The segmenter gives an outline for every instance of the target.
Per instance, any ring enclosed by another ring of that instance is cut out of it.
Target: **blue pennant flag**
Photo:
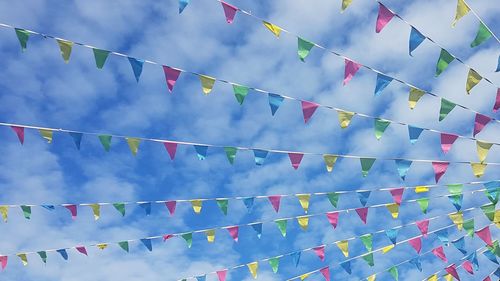
[[[273,117],[284,100],[284,97],[281,96],[276,94],[269,93],[268,95],[269,103],[271,110]]]
[[[200,145],[194,145],[195,150],[197,154],[198,159],[200,160],[204,160],[206,158],[207,154],[208,146]]]
[[[423,35],[416,29],[412,26],[411,29],[409,40],[409,55],[412,56],[412,51],[413,51],[427,38]]]
[[[349,274],[351,274],[352,273],[351,268],[351,263],[350,261],[346,261],[341,263],[340,262],[340,266]]]
[[[458,212],[462,208],[463,196],[463,194],[455,194],[448,197]]]
[[[496,275],[499,279],[500,277],[500,267],[498,268],[497,269],[494,273],[494,275]]]
[[[133,72],[137,82],[139,82],[139,78],[141,75],[143,67],[144,60],[128,57],[128,59],[132,68]]]
[[[467,254],[467,251],[465,249],[465,241],[464,237],[462,237],[458,239],[451,242],[463,255]]]
[[[259,166],[263,165],[264,162],[268,154],[268,151],[264,150],[255,149],[253,150],[254,154],[255,160],[256,165],[260,165]]]
[[[360,192],[357,192],[358,197],[360,202],[362,205],[362,206],[366,206],[368,200],[371,193],[371,191],[364,191]]]
[[[476,272],[479,268],[479,266],[476,251],[474,251],[465,258],[467,260],[471,262],[473,266],[473,268]]]
[[[51,211],[55,210],[55,206],[51,205],[42,205],[42,207],[50,211]]]
[[[375,93],[374,91],[375,96],[379,96],[384,89],[388,86],[393,79],[393,78],[387,76],[379,73],[378,72],[377,77],[375,89]]]
[[[448,229],[443,229],[441,230],[435,232],[435,233],[438,237],[438,238],[446,247],[449,243],[448,232]]]
[[[80,150],[80,147],[82,139],[83,134],[81,133],[73,132],[69,132],[70,136],[72,137],[75,144],[78,150]]]
[[[256,223],[251,225],[253,229],[257,232],[257,235],[259,239],[261,238],[262,230],[262,223]]]
[[[206,281],[206,275],[202,275],[204,276],[200,276],[196,277],[196,280],[199,281]]]
[[[489,181],[491,182],[484,183],[484,186],[487,190],[487,192],[486,192],[489,199],[492,203],[496,205],[499,199],[500,191],[500,181]]]
[[[139,203],[139,206],[143,208],[146,214],[146,215],[150,215],[151,213],[151,202],[146,202],[144,203]]]
[[[179,0],[179,14],[181,14],[185,8],[189,3],[190,0]]]
[[[404,182],[407,173],[412,163],[413,162],[408,160],[402,159],[396,159],[395,161],[399,175]]]
[[[415,265],[420,272],[422,272],[422,267],[421,262],[419,257],[418,256],[416,257],[411,259],[410,262],[410,263]]]
[[[293,263],[295,264],[295,267],[298,267],[300,260],[301,254],[300,250],[299,252],[296,252],[292,254]]]
[[[148,238],[144,239],[140,239],[140,240],[149,251],[152,251],[152,243],[151,239],[147,239]]]
[[[495,71],[495,72],[499,72],[500,70],[500,56],[499,54],[497,67]]]
[[[256,198],[252,197],[246,197],[248,198],[243,198],[243,202],[246,207],[248,211],[249,214],[252,210],[254,203],[254,199]]]
[[[483,252],[483,255],[486,257],[491,261],[496,264],[500,264],[499,263],[497,260],[496,256],[491,251],[487,250]]]
[[[423,130],[422,128],[416,127],[415,127],[408,125],[408,129],[410,141],[411,144],[415,144]]]
[[[64,249],[60,249],[55,251],[57,252],[61,255],[64,260],[68,260],[68,255],[66,250]]]
[[[399,231],[399,227],[398,229],[387,229],[385,232],[386,235],[393,244],[396,244],[397,240],[397,236]]]

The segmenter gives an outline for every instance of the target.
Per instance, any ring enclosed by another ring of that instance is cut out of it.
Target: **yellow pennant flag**
[[[258,262],[251,262],[253,263],[248,263],[247,266],[250,272],[254,279],[256,279],[257,278],[258,266],[259,265]]]
[[[101,243],[96,245],[98,249],[103,250],[107,248],[108,246],[109,245],[105,243]]]
[[[299,202],[305,213],[309,212],[308,211],[310,199],[311,194],[297,194],[296,196],[298,197],[299,201]]]
[[[66,64],[67,63],[69,62],[70,54],[71,56],[72,47],[74,43],[72,42],[60,39],[57,39],[57,42],[59,46],[61,54]]]
[[[323,156],[326,166],[326,168],[328,172],[332,172],[332,171],[337,159],[337,156],[328,154],[327,154],[323,155]]]
[[[27,255],[24,253],[20,253],[16,255],[21,259],[23,265],[26,266],[28,265]]]
[[[215,78],[209,76],[203,75],[199,75],[199,78],[201,82],[203,91],[205,95],[208,95],[212,90],[213,86],[215,82]]]
[[[40,129],[39,132],[42,137],[49,143],[51,143],[53,138],[53,131],[44,129]]]
[[[445,275],[444,278],[446,281],[453,281],[454,277],[450,274],[449,273]]]
[[[351,120],[355,113],[346,111],[337,110],[340,127],[343,128],[343,129],[348,127],[351,121]]]
[[[458,212],[449,215],[450,218],[457,227],[458,230],[461,231],[463,227],[463,222],[464,222],[463,218],[463,214],[462,212]]]
[[[206,231],[205,232],[207,236],[207,240],[209,243],[213,243],[215,240],[215,229],[211,229]]]
[[[481,81],[482,77],[482,76],[478,74],[475,70],[471,69],[469,69],[469,70],[466,83],[466,90],[467,94],[470,94],[470,92],[472,89],[474,87]]]
[[[304,280],[309,277],[310,273],[307,273],[300,275],[300,280]]]
[[[370,276],[367,278],[367,281],[375,281],[376,279],[376,274],[374,274]]]
[[[399,205],[395,203],[391,203],[386,205],[387,208],[391,214],[393,218],[393,219],[397,219],[399,215]]]
[[[309,221],[309,216],[299,216],[298,218],[297,216],[297,220],[300,226],[304,231],[307,230],[308,225]]]
[[[341,12],[343,12],[347,9],[350,4],[351,6],[352,0],[342,0],[342,5]]]
[[[100,205],[98,204],[91,204],[90,206],[92,209],[95,221],[96,219],[97,221],[100,217]]]
[[[346,257],[350,256],[349,255],[348,246],[348,240],[342,240],[337,243],[337,245],[344,255]]]
[[[410,109],[414,109],[417,103],[420,99],[425,93],[425,92],[419,89],[411,87],[410,89],[409,96],[409,101],[408,99]]]
[[[278,26],[273,24],[266,21],[263,21],[264,26],[270,31],[277,37],[279,38],[281,32],[281,28]]]
[[[0,213],[5,223],[6,221],[7,223],[8,218],[8,214],[9,208],[8,206],[0,206]]]
[[[420,193],[427,192],[429,191],[429,187],[425,186],[416,186],[415,189],[415,193]]]
[[[473,171],[473,174],[478,178],[484,175],[485,170],[487,166],[487,164],[485,163],[475,163],[471,162],[471,167]]]
[[[394,244],[390,244],[392,245],[389,245],[383,248],[382,249],[383,254],[387,253],[388,252],[394,248],[395,247]]]
[[[489,151],[493,144],[481,141],[477,140],[479,141],[476,141],[477,150],[477,154],[480,161],[481,162],[483,162],[486,158]]]
[[[438,281],[438,277],[437,274],[435,274],[433,275],[428,278],[427,277],[427,281]]]
[[[494,220],[493,219],[494,224],[498,227],[496,228],[500,228],[500,209],[499,209],[495,211]]]
[[[195,200],[190,200],[193,209],[196,214],[200,214],[202,207],[202,200],[197,199]]]
[[[136,156],[139,147],[140,139],[134,138],[126,138],[129,148],[133,155]]]
[[[452,24],[452,27],[455,27],[456,23],[464,16],[470,11],[470,9],[467,5],[464,0],[458,0],[457,5],[455,18]]]

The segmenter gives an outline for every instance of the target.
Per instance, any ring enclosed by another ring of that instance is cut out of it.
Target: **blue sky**
[[[69,64],[64,64],[54,40],[31,37],[23,54],[12,29],[0,29],[3,70],[0,74],[0,121],[57,128],[227,145],[360,155],[385,158],[398,157],[455,161],[477,161],[475,142],[459,139],[447,155],[441,153],[438,134],[424,132],[415,146],[409,144],[406,127],[391,125],[379,142],[373,135],[373,120],[355,117],[348,129],[340,129],[335,113],[319,108],[308,124],[304,125],[299,103],[286,101],[272,118],[265,96],[249,94],[242,107],[237,103],[228,84],[216,83],[210,96],[203,96],[197,77],[182,74],[172,94],[168,93],[161,68],[146,64],[138,84],[126,59],[110,55],[103,70],[97,70],[90,49],[74,47]],[[443,122],[438,123],[439,101],[423,97],[414,111],[407,107],[407,88],[393,82],[378,98],[373,97],[375,74],[362,69],[346,87],[342,87],[344,61],[314,48],[304,64],[297,59],[295,38],[285,35],[277,39],[254,19],[238,13],[233,24],[227,24],[218,1],[194,1],[179,16],[177,1],[88,1],[73,3],[41,0],[0,4],[0,22],[80,42],[278,93],[394,120],[468,136],[472,134],[474,114],[456,108]],[[193,147],[181,146],[172,162],[161,144],[142,143],[138,155],[133,157],[124,141],[114,141],[110,153],[104,152],[97,138],[84,138],[81,150],[77,150],[67,134],[55,134],[53,144],[46,144],[36,131],[27,131],[23,147],[8,127],[0,130],[0,203],[5,204],[55,204],[203,198],[301,193],[426,184],[435,183],[431,165],[413,163],[405,182],[400,181],[393,161],[376,161],[367,178],[362,178],[358,160],[340,159],[332,173],[326,173],[321,157],[305,156],[299,169],[293,170],[287,157],[271,154],[263,166],[255,166],[251,152],[239,152],[234,165],[228,164],[223,150],[209,150],[207,160],[199,161]],[[239,242],[234,244],[226,231],[217,231],[215,244],[208,244],[204,235],[195,235],[191,250],[178,238],[164,243],[156,242],[152,253],[136,243],[128,255],[115,245],[103,251],[89,248],[89,258],[72,251],[68,262],[51,253],[45,266],[37,256],[29,256],[29,266],[23,267],[18,259],[11,256],[7,270],[1,273],[3,280],[175,280],[351,237],[454,211],[447,198],[431,199],[428,215],[423,216],[416,203],[403,205],[399,219],[393,220],[384,208],[370,210],[368,225],[363,225],[354,213],[341,215],[338,228],[334,231],[323,216],[311,219],[308,232],[302,232],[296,222],[289,221],[288,237],[282,238],[275,224],[265,224],[262,238],[258,240],[251,228],[241,229]],[[361,62],[497,118],[491,111],[496,92],[495,88],[482,81],[469,97],[465,93],[466,67],[455,62],[438,78],[433,77],[440,49],[426,41],[409,58],[407,45],[409,27],[394,18],[379,35],[374,33],[377,7],[373,0],[355,0],[346,12],[340,13],[340,1],[275,1],[268,3],[233,1],[235,5]],[[228,216],[223,216],[213,201],[203,205],[202,215],[194,215],[189,204],[179,204],[175,216],[170,217],[165,207],[158,204],[147,218],[139,208],[129,208],[124,219],[111,207],[103,207],[100,221],[94,222],[90,208],[81,208],[77,219],[72,222],[66,210],[49,211],[34,207],[31,221],[24,220],[20,209],[11,209],[8,223],[1,225],[0,253],[6,254],[130,239],[300,215],[304,213],[296,199],[285,198],[277,215],[266,200],[259,200],[249,215],[241,202],[230,201]],[[493,39],[474,49],[469,48],[478,24],[473,15],[466,16],[452,29],[455,1],[420,1],[404,5],[395,1],[383,1],[389,7],[496,83],[500,85],[500,74],[494,73],[499,53],[498,44]],[[276,276],[265,262],[260,265],[259,280],[282,280],[331,264],[333,280],[356,280],[410,258],[415,252],[404,243],[385,255],[375,254],[375,266],[370,269],[362,259],[353,262],[353,275],[348,275],[337,266],[344,258],[336,247],[328,246],[324,263],[311,252],[303,253],[299,267],[295,268],[290,259],[283,259]],[[447,265],[430,255],[423,257],[423,274],[407,263],[399,268],[401,279],[419,280]],[[499,8],[485,0],[470,3],[496,33],[500,35]],[[475,180],[468,165],[451,165],[440,183],[466,182]],[[334,210],[324,197],[312,197],[310,214]],[[491,124],[477,136],[482,140],[499,142],[500,126]],[[482,192],[464,197],[464,209],[489,202]],[[368,205],[393,202],[388,192],[373,192]],[[494,270],[494,264],[479,255],[480,269],[476,276],[482,277]],[[228,280],[251,280],[250,273],[245,268],[229,272]],[[338,209],[361,206],[354,194],[341,198]],[[498,180],[498,167],[489,166],[482,180]],[[424,240],[423,252],[440,244],[434,234]],[[358,240],[349,245],[352,256],[364,253],[363,244]],[[416,227],[402,229],[398,241],[418,234]],[[374,249],[386,246],[389,241],[383,234],[374,237]],[[463,256],[450,246],[444,250],[452,263]],[[449,218],[431,221],[430,231],[450,224]],[[500,162],[499,147],[492,147],[487,162]],[[477,239],[466,238],[467,250],[473,250],[484,245]],[[476,227],[490,223],[476,210]],[[431,197],[446,193],[445,188],[430,192]],[[475,279],[460,269],[464,281]],[[417,198],[413,192],[406,192],[404,199]],[[323,280],[318,273],[307,280]],[[452,231],[450,239],[465,234]],[[492,235],[498,239],[498,229],[492,229]],[[464,190],[474,190],[479,186],[466,186]],[[213,274],[206,280],[217,280]],[[390,278],[386,273],[379,280]]]

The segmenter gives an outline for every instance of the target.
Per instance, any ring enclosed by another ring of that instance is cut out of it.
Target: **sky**
[[[203,94],[197,77],[182,73],[172,94],[168,92],[161,66],[146,64],[138,83],[126,58],[110,55],[103,69],[97,69],[90,49],[75,45],[68,65],[63,62],[56,41],[32,35],[24,53],[12,29],[0,28],[0,50],[4,69],[0,74],[0,122],[110,134],[234,146],[392,158],[396,157],[450,161],[477,161],[475,141],[458,138],[449,154],[443,155],[438,134],[426,132],[411,146],[406,126],[390,125],[379,141],[373,134],[373,120],[355,116],[347,129],[340,129],[335,111],[319,108],[306,125],[298,101],[285,101],[273,117],[265,95],[250,93],[242,105],[238,104],[229,85],[217,82],[208,97]],[[343,86],[344,60],[314,47],[304,63],[298,59],[296,38],[283,33],[278,40],[258,21],[239,12],[231,25],[226,22],[220,2],[193,0],[179,16],[177,1],[147,1],[123,0],[118,3],[94,0],[64,3],[48,0],[0,3],[0,22],[148,60],[293,97],[405,123],[471,137],[475,114],[456,107],[443,122],[438,122],[439,100],[425,95],[413,110],[408,109],[408,87],[392,82],[378,98],[373,95],[376,74],[362,68],[347,86]],[[69,135],[56,132],[50,145],[34,130],[27,130],[23,146],[9,127],[0,127],[0,204],[56,204],[188,199],[322,192],[434,184],[434,174],[430,163],[413,163],[404,182],[400,179],[393,161],[376,161],[367,177],[362,177],[359,159],[339,159],[332,173],[327,173],[321,156],[305,155],[298,171],[293,169],[287,156],[270,153],[263,166],[256,166],[251,151],[238,151],[234,165],[229,164],[222,149],[210,148],[206,159],[199,161],[192,146],[179,146],[174,162],[160,143],[142,142],[135,158],[123,140],[112,139],[111,151],[105,153],[97,137],[85,136],[78,151]],[[323,215],[311,218],[307,232],[301,230],[296,221],[288,221],[288,233],[284,239],[274,223],[265,223],[260,240],[250,227],[242,227],[236,244],[225,230],[217,230],[215,243],[208,244],[204,234],[195,234],[190,250],[181,238],[153,242],[152,253],[139,243],[132,243],[128,254],[114,244],[103,250],[88,247],[88,257],[70,249],[68,262],[51,252],[45,265],[37,255],[28,255],[28,267],[13,255],[1,275],[2,280],[177,280],[353,237],[452,212],[456,210],[446,197],[430,200],[429,212],[423,215],[416,203],[402,204],[398,219],[393,219],[385,208],[371,208],[365,226],[354,212],[340,214],[338,227],[334,230]],[[228,2],[355,60],[498,119],[500,115],[492,112],[497,88],[483,81],[466,96],[465,83],[468,68],[454,61],[440,77],[433,77],[440,48],[426,41],[409,57],[408,49],[409,26],[395,18],[379,34],[374,32],[378,6],[374,0],[357,0],[342,14],[340,1],[232,1]],[[10,208],[8,223],[0,223],[0,254],[4,255],[132,239],[304,215],[297,198],[283,198],[277,214],[266,199],[257,199],[250,214],[242,202],[230,199],[228,215],[224,216],[213,201],[204,203],[201,215],[194,214],[189,203],[178,203],[175,215],[170,217],[165,206],[156,204],[148,217],[140,207],[128,205],[124,218],[110,206],[103,206],[100,219],[95,222],[90,207],[81,207],[75,221],[63,207],[52,211],[33,206],[31,220],[25,219],[20,208]],[[451,28],[456,6],[455,1],[421,0],[410,3],[388,0],[384,4],[499,86],[500,72],[495,72],[500,46],[493,38],[473,50],[469,46],[478,28],[478,20],[470,13]],[[283,258],[276,275],[265,261],[259,267],[258,280],[284,280],[331,264],[332,280],[358,280],[415,256],[409,244],[400,244],[387,254],[376,253],[374,268],[359,259],[352,262],[352,276],[338,266],[345,258],[336,246],[327,246],[325,262],[320,261],[312,251],[304,252],[297,268],[290,258]],[[430,254],[422,257],[423,273],[407,262],[398,268],[402,280],[420,280],[448,265]],[[311,197],[309,214],[362,207],[355,194],[342,196],[336,209],[322,196]],[[477,0],[470,4],[496,34],[500,34],[500,7],[487,0]],[[442,184],[476,181],[469,165],[452,164],[441,180]],[[489,203],[483,192],[467,193],[483,186],[465,185],[463,209]],[[472,277],[460,268],[461,280],[479,280],[495,270],[495,265],[479,254],[480,269]],[[491,123],[476,138],[499,143],[500,125]],[[367,205],[393,203],[389,193],[373,191]],[[253,280],[246,267],[229,271],[227,280]],[[475,218],[477,229],[490,223],[478,209],[463,216]],[[441,244],[433,233],[423,240],[423,253]],[[412,225],[399,231],[398,242],[420,234]],[[367,252],[358,238],[348,246],[352,257]],[[452,224],[448,218],[442,217],[430,222],[429,232]],[[490,165],[481,180],[497,180],[500,166]],[[444,248],[451,264],[464,256],[452,246]],[[485,245],[480,239],[465,238],[468,253]],[[500,163],[500,148],[493,145],[486,162]],[[374,250],[391,242],[382,234],[374,234]],[[431,198],[447,193],[446,188],[437,188],[426,195]],[[466,234],[450,227],[450,240]],[[411,190],[405,192],[404,200],[420,198]],[[499,230],[492,227],[492,238],[499,238]],[[389,274],[383,272],[378,280],[389,280]],[[319,273],[306,280],[323,280]],[[206,280],[218,280],[213,273]]]

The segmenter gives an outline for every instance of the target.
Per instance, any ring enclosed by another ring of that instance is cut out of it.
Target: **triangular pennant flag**
[[[427,186],[416,186],[415,189],[415,193],[418,193],[416,194],[421,193],[427,192],[429,191],[429,187]]]
[[[243,202],[246,207],[249,213],[250,211],[251,213],[252,207],[253,209],[254,199],[256,198],[252,197],[246,197],[248,198],[243,198]]]
[[[222,5],[226,19],[227,23],[233,23],[234,19],[236,13],[239,9],[236,7],[223,1],[219,1]]]
[[[190,0],[179,0],[179,14],[183,13],[182,12],[189,3]]]
[[[26,219],[30,219],[31,217],[31,206],[23,205],[20,206],[23,212],[23,214]]]
[[[398,268],[396,266],[392,266],[388,271],[393,278],[394,280],[398,281]]]
[[[16,35],[19,41],[23,52],[24,52],[27,47],[27,42],[29,38],[30,32],[29,32],[26,30],[18,28],[15,28]]]
[[[336,243],[336,244],[338,247],[342,252],[345,257],[348,257],[349,255],[348,244],[348,240],[343,240]]]
[[[306,231],[308,226],[309,220],[309,216],[299,216],[298,218],[297,216],[297,221],[302,230]]]
[[[478,178],[484,175],[485,170],[487,166],[487,164],[485,163],[476,163],[470,162],[471,166],[474,176],[476,176]]]
[[[301,101],[301,105],[303,114],[304,122],[307,123],[312,116],[320,105],[316,103],[307,101]]]
[[[438,281],[438,277],[437,274],[434,274],[432,275],[425,280],[427,281]]]
[[[403,159],[396,159],[395,162],[397,167],[398,173],[402,180],[404,181],[407,173],[412,163],[412,161]]]
[[[439,246],[439,247],[432,249],[432,253],[437,257],[444,261],[446,264],[448,261],[448,260],[445,254],[442,246]]]
[[[373,253],[368,253],[366,254],[365,254],[361,256],[363,260],[365,260],[369,266],[374,266],[374,262]]]
[[[450,218],[457,227],[458,230],[461,231],[463,227],[463,221],[464,223],[463,217],[463,213],[461,212],[457,212],[455,213],[449,214],[449,216]]]
[[[492,181],[484,183],[484,187],[486,188],[485,194],[486,193],[488,198],[492,203],[496,205],[497,201],[498,202],[500,194],[500,181]]]
[[[400,205],[395,203],[389,203],[391,204],[387,204],[386,206],[389,212],[390,212],[393,219],[397,219],[399,215],[399,209]]]
[[[56,39],[57,42],[59,46],[61,55],[66,63],[70,62],[69,61],[72,49],[72,47],[74,43],[72,42],[60,39]]]
[[[0,211],[3,221],[6,222],[8,221],[8,215],[9,207],[7,206],[0,206]]]
[[[74,248],[78,251],[78,252],[87,256],[88,256],[88,254],[86,248],[83,246],[78,246]]]
[[[66,250],[64,249],[60,249],[55,251],[58,253],[59,253],[64,260],[68,260],[68,255]]]
[[[139,145],[141,140],[137,138],[126,138],[126,140],[128,144],[130,150],[134,157],[136,155],[138,151]]]
[[[172,92],[174,87],[180,75],[181,71],[177,69],[169,67],[170,66],[163,66],[164,73],[168,89],[172,94]]]
[[[373,239],[371,234],[366,234],[361,236],[360,235],[360,240],[361,240],[365,247],[369,252],[373,250]]]
[[[432,162],[432,165],[434,170],[435,176],[435,180],[437,184],[439,180],[443,175],[444,175],[449,165],[449,162]]]
[[[325,279],[325,281],[330,281],[330,271],[328,266],[325,267],[321,269],[320,270],[320,271]]]
[[[450,264],[452,265],[447,266],[445,269],[446,272],[451,275],[456,279],[460,281],[460,278],[457,271],[456,272],[456,268],[455,264]]]
[[[201,213],[202,205],[202,200],[197,199],[195,200],[190,200],[190,201],[192,205],[193,210],[196,214],[200,214]]]
[[[262,223],[253,223],[255,224],[251,224],[252,228],[256,231],[257,235],[257,236],[260,240],[262,233]]]
[[[327,218],[329,222],[333,227],[335,229],[337,226],[338,222],[339,212],[329,212],[327,213],[326,214]]]
[[[173,160],[174,160],[176,154],[177,146],[179,144],[172,142],[165,142],[163,143],[172,161]]]
[[[491,121],[491,118],[487,116],[477,113],[476,112],[475,120],[473,136],[475,137],[476,135],[477,134],[482,131],[487,124]]]
[[[77,205],[71,204],[73,205],[64,205],[64,207],[70,211],[72,218],[72,219],[76,219],[77,215]]]
[[[23,145],[24,141],[24,127],[15,126],[11,126],[11,128],[16,134],[21,144]]]
[[[277,273],[279,265],[279,257],[274,257],[269,259],[269,263],[271,267],[273,272],[276,273]]]
[[[266,21],[263,21],[263,25],[277,37],[279,38],[281,32],[281,28],[278,26],[273,24]]]
[[[193,145],[194,148],[197,154],[198,159],[201,160],[205,160],[207,155],[208,147],[209,146],[201,145]]]
[[[284,97],[280,95],[269,93],[268,94],[268,99],[271,110],[272,116],[274,116],[276,112],[283,102],[284,101]]]
[[[47,262],[47,252],[43,251],[39,251],[37,252],[36,252],[40,257],[42,260],[42,262],[46,264]],[[3,267],[3,262],[2,264],[2,269]]]
[[[258,266],[259,265],[258,262],[251,262],[253,263],[248,263],[247,266],[249,270],[249,271],[254,279],[256,279],[257,278]]]
[[[455,108],[456,104],[450,101],[443,98],[441,98],[441,104],[439,117],[439,121],[440,121],[444,120],[447,115]]]
[[[472,48],[477,46],[481,44],[485,41],[492,37],[492,34],[488,27],[483,24],[484,23],[480,21],[478,30],[476,34],[475,38],[472,43],[471,41],[470,47]]]
[[[139,79],[142,73],[143,68],[144,60],[131,57],[128,57],[129,62],[132,68],[136,81],[139,82]]]
[[[443,133],[440,134],[442,152],[446,154],[451,148],[453,144],[458,137],[458,135]]]
[[[144,203],[139,203],[139,206],[144,209],[145,212],[148,217],[151,213],[151,202],[142,202]]]
[[[111,146],[111,142],[112,136],[110,135],[99,135],[98,137],[105,151],[107,152],[109,151]]]
[[[296,170],[298,169],[304,155],[303,153],[288,153],[289,158],[291,162],[293,168]]]
[[[472,218],[465,221],[464,220],[463,227],[466,231],[468,236],[473,237],[474,235],[474,218]]]
[[[390,124],[392,122],[378,118],[375,118],[374,120],[374,124],[375,136],[377,140],[381,140],[380,139],[387,128]]]
[[[205,235],[206,233],[208,243],[213,243],[215,240],[215,229],[210,229],[206,231],[205,230]]]
[[[360,158],[361,167],[362,169],[362,173],[363,177],[365,177],[369,174],[368,173],[376,159],[374,158]]]
[[[192,244],[192,232],[188,232],[190,233],[186,233],[181,235],[184,240],[186,241],[188,248],[191,248]]]
[[[228,206],[228,199],[216,199],[216,202],[219,208],[225,216],[226,214],[227,216]]]
[[[449,199],[456,209],[458,212],[462,208],[463,196],[463,194],[454,194],[456,195],[452,195],[448,196]]]
[[[415,265],[420,272],[422,272],[422,267],[421,262],[419,257],[418,256],[416,257],[411,259],[410,262],[410,263]]]
[[[411,25],[411,30],[409,40],[409,55],[412,56],[412,51],[413,51],[427,38],[422,34],[417,30],[417,29],[412,26]]]
[[[216,79],[213,77],[212,77],[205,75],[199,75],[200,83],[201,81],[202,89],[204,94],[207,95],[211,92],[214,85]]]
[[[300,60],[304,62],[306,57],[309,55],[310,51],[314,45],[315,44],[299,37],[297,37],[298,39],[298,55]]]
[[[477,152],[478,157],[480,161],[481,162],[485,161],[486,158],[489,151],[493,144],[477,140],[476,142]]]
[[[470,9],[464,0],[458,0],[457,3],[456,13],[455,18],[452,24],[452,27],[455,27],[456,24],[458,20],[459,20],[464,16],[470,11]]]
[[[287,221],[286,219],[282,219],[280,220],[276,220],[275,222],[277,225],[283,237],[286,237]]]
[[[98,69],[102,69],[110,53],[110,51],[94,48],[93,47],[93,52],[96,64],[96,66]]]
[[[176,201],[166,201],[165,204],[170,214],[170,215],[174,215],[176,207]],[[195,210],[195,213],[197,209],[198,211],[198,205],[199,207],[199,213],[201,210],[201,204],[202,206],[201,200],[198,204],[198,202],[195,202],[193,205],[193,202],[191,202],[194,210]],[[196,206],[196,209],[195,208]]]
[[[206,275],[202,275],[204,276],[198,276],[196,277],[196,281],[206,281]]]
[[[492,262],[496,264],[500,264],[499,263],[496,257],[496,256],[491,249],[486,251],[485,252],[484,250],[483,255],[487,258]]]
[[[466,254],[468,252],[465,249],[465,238],[463,237],[460,238],[451,242],[462,254]]]
[[[390,192],[392,196],[395,203],[399,205],[401,204],[403,195],[405,188],[401,187],[403,188],[395,188],[390,190]]]
[[[469,261],[467,260],[462,263],[462,267],[469,273],[473,275],[474,273],[472,266],[472,263]]]
[[[447,185],[449,193],[454,195],[461,194],[462,194],[463,186],[463,184],[449,184]]]
[[[415,144],[423,130],[422,128],[415,127],[408,125],[408,127],[410,142],[411,144]]]
[[[324,261],[325,257],[325,247],[323,244],[322,246],[316,247],[313,248],[313,250],[318,257],[321,261]]]
[[[232,227],[228,227],[227,229],[230,235],[236,243],[237,242],[238,242],[239,227],[237,226],[230,226]]]
[[[375,89],[374,94],[375,96],[379,96],[384,89],[388,86],[393,79],[393,78],[383,74],[378,73],[377,76]]]
[[[51,211],[55,210],[55,206],[53,205],[40,205],[45,209]]]
[[[323,156],[327,171],[330,172],[332,172],[337,159],[337,156],[333,155],[325,154]]]
[[[489,246],[493,246],[492,237],[491,239],[491,234],[489,226],[487,226],[483,228],[474,232],[480,238]]]
[[[349,274],[352,274],[351,265],[351,264],[350,260],[347,260],[341,263],[340,262],[340,266]]]
[[[244,101],[244,100],[247,95],[249,91],[249,88],[245,86],[234,84],[233,83],[233,88],[234,94],[239,104],[242,105]]]
[[[392,244],[387,246],[386,246],[382,248],[382,253],[384,254],[392,250],[392,249],[396,246]]]
[[[376,30],[375,28],[376,33],[379,33],[389,22],[394,16],[394,14],[387,8],[382,4],[379,1],[379,7],[377,19],[376,24]]]
[[[470,94],[470,91],[482,80],[482,76],[475,71],[475,70],[471,68],[468,73],[466,84],[466,90],[467,94]]]
[[[343,12],[347,9],[350,4],[351,6],[351,4],[353,0],[342,0],[342,3],[341,12]]]
[[[389,229],[385,231],[386,236],[388,237],[391,242],[395,245],[397,241],[397,237],[399,230],[399,228],[392,228],[394,229]]]
[[[343,129],[348,127],[350,123],[352,118],[355,114],[354,112],[350,112],[346,111],[337,110],[338,118],[340,126]]]
[[[299,251],[297,252],[295,252],[291,254],[293,262],[295,265],[295,267],[298,267],[300,260],[301,256],[301,252]]]
[[[337,208],[337,205],[339,201],[340,195],[340,193],[334,192],[329,192],[325,195],[328,197],[328,201],[330,201],[330,205],[331,203],[333,207]]]
[[[418,200],[417,198],[417,203],[418,203],[420,207],[422,212],[425,214],[427,213],[427,211],[429,204],[429,198],[419,198]]]
[[[429,219],[424,219],[426,220],[416,221],[416,224],[418,228],[423,236],[423,237],[427,237],[428,233],[429,221],[430,223]]]
[[[83,137],[83,135],[82,133],[74,132],[69,132],[69,134],[72,138],[78,150],[80,150],[81,146],[81,142]]]
[[[500,107],[500,87],[499,89],[498,87],[497,92],[495,103],[493,108],[493,112],[497,112]],[[499,58],[499,65],[498,69],[500,69],[500,55]],[[500,70],[496,70],[499,71],[500,71]]]
[[[227,270],[228,269],[223,269],[225,270],[216,271],[216,273],[218,277],[219,281],[224,281],[226,280]]]
[[[256,165],[260,166],[264,164],[264,162],[268,155],[269,151],[257,149],[253,149],[254,154],[254,158]]]
[[[438,238],[444,245],[448,246],[449,241],[448,234],[448,229],[446,228],[444,229],[440,229],[442,230],[435,231],[435,233],[438,237]]]
[[[367,223],[368,207],[362,207],[364,208],[359,208],[355,209],[356,212],[360,218],[363,222],[365,224]]]
[[[357,193],[356,191],[359,200],[362,205],[362,206],[366,206],[366,205],[371,193],[371,191],[358,191]]]
[[[23,264],[23,266],[27,266],[28,264],[27,255],[24,253],[18,253],[20,254],[15,254],[19,257]]]
[[[125,216],[126,209],[125,208],[125,204],[123,203],[113,203],[114,208],[123,216]]]
[[[495,205],[493,204],[489,204],[480,207],[483,212],[487,218],[491,221],[494,221],[495,217]]]
[[[52,130],[40,129],[39,128],[40,135],[48,142],[46,143],[51,143],[53,138],[53,132]]]
[[[89,205],[91,207],[94,217],[95,220],[97,221],[100,217],[100,204],[96,204],[98,203]]]
[[[408,100],[410,109],[414,109],[417,103],[420,99],[425,93],[425,92],[421,90],[416,88],[410,87],[409,95],[409,99]],[[418,139],[418,136],[417,137]]]
[[[274,209],[278,214],[280,206],[281,195],[271,195],[273,196],[268,196],[268,199]]]
[[[309,208],[309,205],[311,194],[298,194],[296,195],[299,200],[299,202],[305,213],[307,213]]]
[[[129,252],[129,242],[127,241],[121,241],[123,242],[118,242],[119,247],[123,249],[124,251]]]
[[[500,54],[499,56],[496,70],[495,71],[495,72],[499,72],[500,70]],[[497,102],[498,100],[498,94],[499,92],[497,92]],[[498,110],[496,109],[498,108],[494,109],[494,111]],[[500,91],[500,89],[498,90]]]
[[[354,76],[357,72],[361,66],[361,64],[359,64],[346,58],[345,61],[345,70],[343,83],[344,87]]]
[[[408,242],[415,250],[418,254],[420,253],[422,245],[421,237],[416,237],[409,240],[408,241]]]
[[[440,54],[436,67],[436,73],[435,75],[436,77],[440,75],[448,66],[455,58],[455,57],[450,54],[447,50],[443,49],[442,48]]]

